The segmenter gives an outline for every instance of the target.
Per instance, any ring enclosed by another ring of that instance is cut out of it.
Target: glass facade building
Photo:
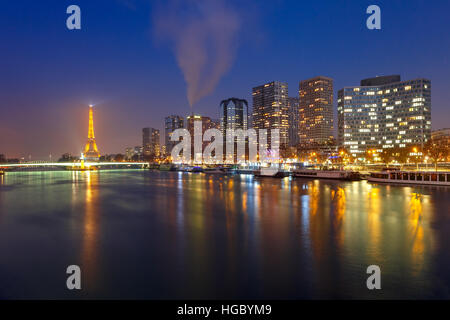
[[[339,146],[346,149],[355,157],[364,157],[365,150],[374,149],[380,152],[384,149],[391,148],[402,148],[410,146],[422,147],[431,137],[431,81],[424,78],[405,81],[401,81],[400,76],[396,75],[365,79],[361,81],[361,86],[346,87],[338,91],[338,138]]]
[[[219,109],[220,119],[220,126],[224,140],[224,156],[226,153],[226,134],[228,130],[236,130],[241,129],[245,131],[248,129],[248,104],[247,100],[243,99],[234,98],[231,98],[221,101]],[[236,162],[238,159],[236,159],[237,155],[237,143],[246,143],[246,141],[238,141],[238,137],[234,137],[234,159],[225,159],[229,162]],[[241,160],[246,160],[244,159],[239,159]],[[242,139],[249,140],[244,138]]]

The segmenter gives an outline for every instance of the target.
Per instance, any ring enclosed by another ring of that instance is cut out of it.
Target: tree
[[[290,158],[296,158],[297,156],[297,152],[296,147],[284,147],[280,148],[280,154],[281,158],[285,159]]]
[[[123,162],[124,160],[124,155],[120,154],[116,154],[114,158],[114,161],[119,162]]]
[[[383,163],[385,163],[387,166],[394,158],[391,149],[385,149],[380,153],[380,157]]]
[[[392,154],[395,160],[399,162],[401,164],[403,164],[407,162],[408,158],[410,152],[408,148],[403,148],[397,147],[392,149]]]
[[[59,158],[58,162],[72,162],[78,160],[78,158],[74,156],[69,153],[65,153],[60,157],[62,158]]]
[[[437,171],[437,166],[438,162],[442,159],[445,161],[446,158],[449,154],[449,147],[448,143],[445,142],[441,143],[434,142],[430,140],[426,143],[425,148],[425,152],[432,160],[435,166],[435,170]]]

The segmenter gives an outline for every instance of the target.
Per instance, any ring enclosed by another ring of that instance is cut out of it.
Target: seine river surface
[[[140,170],[118,170],[94,172],[9,172],[0,177],[0,299],[56,298],[218,299],[345,299],[450,298],[450,188],[381,185],[371,184],[366,181],[348,182],[291,179],[255,178],[249,175],[222,176],[193,173],[155,172]],[[66,267],[77,264],[81,269],[81,291],[66,289]],[[366,285],[368,265],[378,265],[381,269],[381,290],[368,290]]]

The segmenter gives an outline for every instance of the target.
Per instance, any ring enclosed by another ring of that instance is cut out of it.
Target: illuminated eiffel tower
[[[95,140],[94,132],[93,115],[93,110],[92,105],[89,105],[89,124],[88,139],[85,147],[84,154],[84,158],[89,161],[98,161],[100,156]]]

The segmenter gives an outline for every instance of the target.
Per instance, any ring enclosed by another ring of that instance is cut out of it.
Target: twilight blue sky
[[[50,153],[55,158],[67,151],[78,155],[87,137],[87,104],[95,104],[96,137],[101,153],[123,153],[126,146],[141,145],[141,128],[148,126],[163,129],[163,118],[170,114],[187,115],[190,111],[186,93],[186,84],[174,54],[172,43],[155,30],[154,19],[165,19],[167,3],[147,0],[61,0],[33,1],[18,0],[1,2],[0,14],[0,152],[12,157],[31,155],[33,159],[46,158]],[[225,2],[226,9],[238,17],[239,25],[233,37],[233,46],[236,50],[231,65],[211,94],[203,98],[193,106],[195,112],[217,118],[219,101],[234,96],[247,99],[251,106],[251,87],[275,80],[286,81],[289,85],[290,96],[298,96],[298,81],[318,75],[330,76],[335,80],[335,92],[345,86],[359,85],[360,79],[379,75],[400,74],[404,80],[423,76],[432,80],[432,108],[433,128],[450,127],[450,67],[449,62],[450,42],[449,1],[440,0],[426,1],[413,0],[365,1],[315,1],[289,0],[255,1],[231,0]],[[72,4],[80,5],[81,10],[82,30],[69,31],[66,27],[66,7]],[[365,25],[368,15],[364,12],[370,3],[381,6],[382,30],[368,30]],[[185,0],[182,9],[194,7],[197,1]],[[189,18],[190,12],[185,11],[174,14],[182,18]]]

